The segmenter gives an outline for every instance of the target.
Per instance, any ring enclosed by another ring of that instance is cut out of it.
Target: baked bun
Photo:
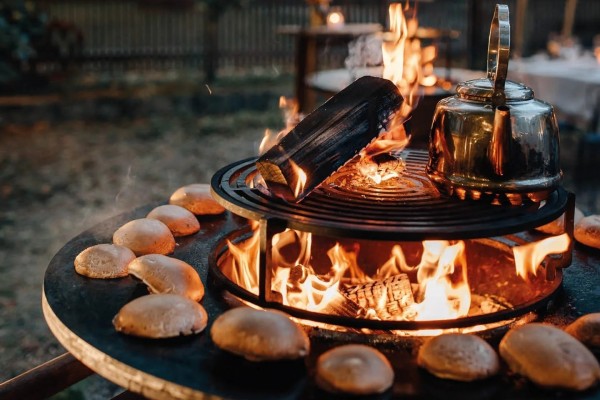
[[[581,219],[575,226],[574,235],[576,240],[581,243],[588,246],[596,248],[600,248],[600,215],[591,215]]]
[[[539,323],[530,323],[510,330],[501,341],[499,347],[500,354],[512,371],[524,376],[539,386],[550,388],[560,388],[574,390],[586,390],[595,384],[600,378],[600,366],[594,356],[584,345],[562,330],[553,326]]]
[[[162,205],[153,209],[146,217],[149,218],[158,220],[164,223],[171,231],[174,237],[179,237],[194,234],[200,230],[200,224],[194,214],[182,207],[175,205]]]
[[[190,265],[184,261],[163,255],[157,254],[149,254],[137,258],[130,263],[129,268],[129,273],[144,282],[152,293],[167,293],[178,294],[189,298],[195,301],[200,301],[204,294],[204,287],[196,270]]]
[[[494,349],[483,339],[474,335],[454,333],[449,333],[434,337],[425,342],[418,351],[417,364],[439,378],[468,382],[487,378],[497,374],[501,368],[499,358]]]
[[[175,240],[169,228],[162,222],[154,219],[142,218],[128,222],[116,230],[113,235],[113,243],[124,246],[130,249],[138,256],[149,254],[169,254],[173,252],[175,248]]]
[[[207,313],[199,303],[182,296],[174,294],[152,294],[137,298],[123,306],[113,320],[113,324],[117,331],[130,335],[147,338],[167,338],[194,334],[203,331],[207,324]]]
[[[173,205],[177,205],[185,208],[196,215],[218,215],[224,213],[225,209],[213,199],[210,193],[210,186],[207,184],[191,184],[178,189],[170,196],[169,203]]]
[[[112,244],[99,244],[89,247],[78,254],[74,261],[75,271],[80,274],[92,278],[114,278],[123,277],[128,275],[128,264],[135,259],[135,254],[128,248],[123,246]]]
[[[336,393],[345,393],[355,395],[371,395],[384,392],[392,386],[394,379],[394,373],[390,363],[382,353],[370,346],[355,344],[340,346],[327,351],[319,356],[316,366],[316,382],[319,387],[329,392]]]
[[[541,232],[552,235],[558,235],[564,233],[565,221],[564,223],[565,219],[564,214],[551,222],[535,229]],[[583,212],[575,206],[574,213],[574,224],[576,225],[584,216]]]
[[[269,361],[289,359],[297,359],[305,356],[309,353],[310,343],[308,337],[305,332],[290,319],[287,314],[277,311],[258,310],[246,307],[239,307],[227,311],[217,318],[211,328],[211,337],[216,346],[223,350],[239,355],[251,361]]]
[[[600,313],[590,313],[579,318],[567,327],[565,331],[581,342],[589,348],[595,349],[600,349]]]

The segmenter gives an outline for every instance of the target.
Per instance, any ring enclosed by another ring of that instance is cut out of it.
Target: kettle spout
[[[487,155],[495,174],[499,176],[503,176],[507,173],[511,155],[512,132],[510,111],[509,107],[503,105],[497,107],[495,111],[492,135],[488,149]]]

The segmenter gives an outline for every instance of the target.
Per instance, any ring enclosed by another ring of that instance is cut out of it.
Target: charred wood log
[[[289,201],[300,201],[389,127],[395,113],[401,106],[403,99],[395,85],[390,80],[367,76],[359,79],[335,95],[304,119],[282,139],[280,143],[274,146],[259,158],[256,164],[258,170],[272,193]]]
[[[414,304],[414,299],[410,281],[406,274],[400,274],[385,279],[346,288],[343,293],[347,297],[362,308],[375,310],[378,317],[384,320],[388,320],[393,318],[404,317],[410,320],[409,311],[409,307]]]

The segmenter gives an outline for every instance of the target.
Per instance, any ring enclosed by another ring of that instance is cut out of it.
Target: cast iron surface
[[[289,228],[316,233],[326,236],[381,240],[468,239],[498,236],[530,229],[551,221],[563,213],[567,203],[567,192],[561,188],[553,192],[541,207],[536,203],[531,202],[516,206],[496,206],[485,201],[459,200],[440,193],[434,187],[425,173],[425,167],[429,159],[426,151],[411,149],[403,151],[403,159],[406,164],[401,185],[395,186],[384,185],[378,186],[321,185],[300,203],[290,203],[248,186],[256,174],[255,159],[242,160],[220,169],[212,178],[211,187],[217,201],[234,213],[255,220],[274,218],[286,221]],[[342,183],[344,179],[343,173],[338,172],[333,181]]]
[[[145,286],[131,277],[109,280],[96,280],[83,277],[74,272],[73,261],[79,252],[91,245],[111,242],[112,233],[125,222],[145,216],[153,206],[149,205],[106,221],[72,239],[57,253],[48,266],[44,282],[44,290],[49,306],[64,325],[76,335],[101,352],[131,367],[162,379],[200,392],[232,399],[332,399],[331,395],[320,392],[314,385],[312,376],[316,358],[325,350],[341,343],[345,335],[313,335],[311,356],[304,362],[252,363],[220,351],[213,344],[208,333],[213,320],[227,308],[213,282],[208,281],[208,257],[214,245],[231,231],[245,226],[245,221],[228,213],[220,217],[200,220],[202,228],[198,234],[177,240],[178,245],[173,256],[189,263],[196,268],[207,288],[206,295],[201,302],[209,314],[209,327],[200,335],[164,340],[149,340],[126,336],[115,332],[111,322],[113,317],[124,304],[137,297],[147,293]],[[503,372],[500,376],[483,382],[467,384],[438,379],[416,367],[412,349],[403,342],[382,349],[394,366],[396,379],[393,389],[378,398],[450,399],[507,399],[600,398],[600,389],[574,394],[539,389],[523,380]],[[564,271],[563,284],[564,288],[552,310],[544,317],[544,321],[563,326],[582,314],[600,311],[600,252],[576,245],[572,265]]]

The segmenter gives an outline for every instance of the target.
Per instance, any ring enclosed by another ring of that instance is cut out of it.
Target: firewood
[[[399,274],[385,279],[371,282],[347,288],[343,291],[344,295],[362,308],[374,310],[381,319],[386,320],[399,317],[408,317],[407,313],[410,306],[414,304],[414,299],[409,278],[406,274]]]
[[[395,113],[401,106],[403,99],[395,85],[387,79],[366,76],[359,79],[335,95],[305,118],[276,145],[270,149],[258,159],[256,165],[267,186],[272,193],[289,201],[300,201],[389,127]]]
[[[357,317],[364,317],[367,313],[367,311],[359,306],[354,302],[339,292],[330,291],[327,295],[327,303],[319,312],[340,316]],[[290,269],[289,278],[287,283],[288,289],[288,294],[298,294],[304,291],[302,285],[309,275],[309,271],[303,265],[296,265]],[[317,288],[320,290],[325,290],[325,286]]]

